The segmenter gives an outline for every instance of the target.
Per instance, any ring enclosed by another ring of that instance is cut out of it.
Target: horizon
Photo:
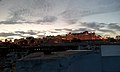
[[[9,39],[11,38],[5,39],[0,39],[0,41],[5,42],[5,40],[6,40],[10,41],[10,39],[13,43],[15,39],[19,40],[22,39],[26,39],[30,37],[34,38],[35,39],[40,39],[38,38],[43,39],[44,39],[44,38],[52,36],[53,37],[59,36],[63,37],[67,35],[71,34],[75,35],[73,34],[80,34],[86,32],[88,32],[88,34],[93,33],[95,33],[95,36],[101,36],[102,39],[107,39],[111,38],[116,39],[116,37],[112,37],[108,35],[104,36],[99,35],[94,32],[84,31],[78,33],[74,33],[68,32],[70,33],[63,34],[59,35],[61,34],[55,35],[42,35],[41,37],[37,37],[29,36],[18,38],[13,38]]]

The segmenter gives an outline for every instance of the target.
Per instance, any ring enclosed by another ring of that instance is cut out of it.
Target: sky
[[[11,39],[20,38],[24,38],[30,36],[37,38],[49,35],[63,35],[70,32],[75,33],[77,33],[85,31],[94,32],[99,35],[115,37],[116,35],[120,35],[120,0],[0,0],[0,39],[5,39],[3,38]]]

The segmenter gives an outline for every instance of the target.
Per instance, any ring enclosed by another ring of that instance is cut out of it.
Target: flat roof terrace
[[[67,56],[78,53],[84,54],[83,53],[85,54],[90,53],[93,51],[91,50],[66,50],[68,51],[56,52],[51,52],[51,54],[47,54],[47,55],[42,52],[38,52],[32,53],[18,60],[28,60],[41,59],[51,59],[63,57]]]

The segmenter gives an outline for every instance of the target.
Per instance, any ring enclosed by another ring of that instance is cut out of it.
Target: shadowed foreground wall
[[[88,54],[83,54],[83,55],[79,53],[75,54],[63,57],[57,58],[45,59],[41,60],[43,59],[24,60],[18,61],[16,65],[17,65],[17,72],[89,72],[87,71],[94,72],[101,72],[101,61],[100,54],[92,54],[94,53]]]

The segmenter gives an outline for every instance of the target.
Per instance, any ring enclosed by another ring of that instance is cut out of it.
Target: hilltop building
[[[79,33],[70,33],[65,36],[65,40],[71,40],[75,39],[86,40],[98,40],[102,39],[100,35],[97,36],[94,32],[90,33],[87,31]]]

